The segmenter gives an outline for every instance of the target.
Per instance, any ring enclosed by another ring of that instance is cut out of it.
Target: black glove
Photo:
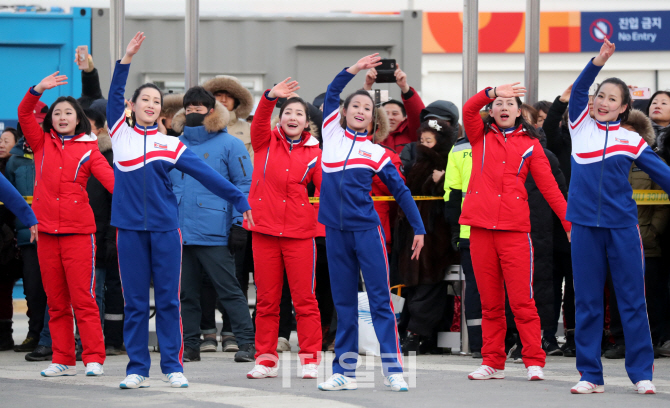
[[[459,250],[458,244],[460,239],[460,228],[454,230],[452,230],[451,237],[451,244],[454,251],[458,252]]]
[[[228,239],[228,246],[231,253],[235,253],[238,251],[243,251],[246,247],[247,242],[248,234],[247,230],[242,227],[235,224],[231,226],[230,233]]]

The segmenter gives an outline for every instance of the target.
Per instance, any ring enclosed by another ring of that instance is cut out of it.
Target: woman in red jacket
[[[27,141],[34,153],[36,173],[34,195],[32,208],[39,222],[39,234],[38,257],[49,309],[53,353],[52,364],[40,373],[44,376],[76,375],[76,364],[72,308],[75,313],[83,347],[82,359],[86,367],[86,375],[95,376],[103,374],[102,365],[105,359],[105,349],[99,313],[95,297],[95,238],[96,226],[86,189],[89,176],[94,175],[109,191],[113,193],[114,179],[113,170],[99,150],[96,136],[91,133],[90,123],[77,101],[71,97],[59,97],[51,106],[41,126],[37,122],[33,114],[34,108],[44,91],[65,84],[67,79],[56,72],[29,89],[18,108],[19,122]]]
[[[303,367],[302,378],[316,378],[321,348],[321,331],[320,316],[314,290],[315,280],[316,247],[314,240],[316,233],[316,212],[310,203],[306,187],[311,180],[319,190],[321,183],[321,153],[318,140],[308,132],[309,120],[305,102],[297,97],[288,97],[299,88],[298,83],[288,78],[270,90],[266,91],[259,104],[251,126],[251,141],[254,152],[254,169],[249,197],[249,202],[255,215],[255,226],[249,227],[245,220],[245,227],[253,232],[252,241],[255,269],[255,281],[257,289],[256,344],[256,365],[246,376],[253,379],[276,377],[278,372],[277,344],[278,340],[279,311],[283,282],[283,275],[286,270],[293,303],[296,313],[301,362]],[[276,128],[271,128],[271,117],[277,98],[289,98],[280,109],[280,121]]]
[[[505,287],[523,346],[523,360],[528,370],[528,380],[544,380],[545,353],[542,349],[540,323],[533,297],[533,248],[530,236],[530,223],[525,180],[529,171],[543,195],[561,221],[569,236],[571,225],[565,218],[567,204],[556,183],[534,127],[528,124],[521,114],[519,97],[525,93],[525,89],[517,83],[486,89],[469,99],[463,108],[463,123],[472,147],[472,172],[459,224],[471,226],[470,244],[473,266],[482,302],[483,365],[468,376],[471,380],[504,379],[505,350],[504,341],[506,329],[505,306]],[[488,118],[483,121],[479,113],[486,104],[491,104]]]

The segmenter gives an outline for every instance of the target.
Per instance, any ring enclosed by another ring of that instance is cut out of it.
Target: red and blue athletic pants
[[[498,231],[471,227],[470,246],[471,257],[482,306],[482,331],[483,343],[482,350],[483,364],[499,370],[504,370],[506,358],[504,338],[506,334],[505,299],[505,287],[523,347],[522,355],[525,366],[537,366],[544,367],[546,355],[541,346],[541,325],[534,300],[533,285],[534,260],[532,242],[529,233],[510,231]]]
[[[299,357],[302,364],[319,364],[321,354],[322,338],[320,314],[315,294],[316,245],[313,238],[299,239],[275,236],[253,232],[254,278],[257,289],[256,330],[255,340],[256,354],[256,364],[274,367],[278,357],[276,352],[280,317],[280,306],[285,270],[296,315],[298,340],[300,345]]]
[[[630,380],[634,383],[644,380],[653,380],[654,354],[646,307],[644,274],[645,268],[643,247],[638,226],[623,228],[607,228],[589,227],[573,223],[571,236],[572,259],[575,295],[576,315],[575,339],[577,352],[576,366],[581,375],[581,380],[600,385],[604,385],[603,370],[601,359],[601,343],[604,318],[604,292],[608,263],[616,295],[626,343],[625,366]]]
[[[390,294],[388,257],[386,250],[385,235],[382,228],[378,227],[361,231],[347,231],[326,227],[326,243],[332,295],[337,313],[337,330],[335,342],[335,357],[333,363],[333,374],[340,374],[354,378],[358,354],[358,293],[359,271],[362,271],[370,306],[372,321],[380,346],[384,375],[403,372],[403,362],[396,321]]]
[[[40,232],[37,248],[43,284],[46,293],[50,319],[49,324],[52,340],[53,355],[52,360],[53,364],[76,365],[73,314],[73,309],[76,317],[83,348],[82,359],[85,365],[93,362],[103,364],[106,356],[100,317],[95,295],[95,234],[52,235]]]
[[[161,356],[160,366],[163,374],[183,372],[183,339],[181,315],[180,292],[182,256],[182,241],[180,229],[162,232],[126,230],[118,228],[117,233],[117,244],[120,274],[124,299],[124,340],[129,360],[126,371],[127,375],[134,374],[149,377],[151,361],[148,345],[149,337],[150,293],[150,284],[153,278],[156,315],[156,330]]]

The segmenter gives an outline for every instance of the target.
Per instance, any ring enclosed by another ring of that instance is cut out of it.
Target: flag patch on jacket
[[[156,142],[154,142],[154,148],[156,149],[167,150],[167,144],[163,144]]]
[[[372,154],[368,152],[364,151],[360,149],[359,150],[358,154],[368,159],[372,159]]]
[[[616,137],[615,136],[615,141],[618,143],[620,143],[628,145],[629,143],[630,142],[626,139],[620,139]]]

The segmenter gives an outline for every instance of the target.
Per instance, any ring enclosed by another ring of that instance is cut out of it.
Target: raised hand
[[[138,32],[131,40],[128,45],[126,49],[126,53],[120,62],[123,64],[129,64],[131,61],[133,56],[139,51],[142,44],[146,37],[143,32]]]
[[[593,61],[594,65],[599,66],[603,66],[607,61],[613,54],[615,50],[615,44],[610,42],[606,37],[600,50],[599,55],[595,57]]]
[[[571,84],[563,93],[559,98],[560,101],[564,103],[570,102],[569,101],[573,84]]]
[[[371,90],[373,85],[376,81],[377,76],[377,72],[375,68],[370,68],[367,72],[365,78],[365,82],[363,88],[363,89],[367,90]]]
[[[272,88],[268,94],[268,97],[273,98],[285,98],[296,92],[300,87],[297,81],[290,81],[292,77],[288,77],[283,81],[277,84]]]
[[[38,93],[42,93],[46,90],[51,89],[55,87],[67,84],[67,75],[58,75],[59,71],[56,72],[44,78],[39,84],[34,87],[34,90]]]
[[[523,96],[526,92],[526,88],[519,83],[521,82],[516,82],[518,83],[507,84],[495,87],[495,92],[488,91],[490,96],[495,97],[501,97],[506,98],[519,97]]]
[[[356,74],[362,70],[373,68],[377,66],[381,65],[381,57],[379,57],[379,53],[375,53],[364,57],[359,60],[355,65],[348,68],[347,71],[352,74]]]
[[[400,69],[399,65],[398,64],[395,73],[394,73],[396,80],[397,85],[401,88],[402,93],[406,93],[408,92],[410,87],[407,83],[407,76],[405,72]]]

